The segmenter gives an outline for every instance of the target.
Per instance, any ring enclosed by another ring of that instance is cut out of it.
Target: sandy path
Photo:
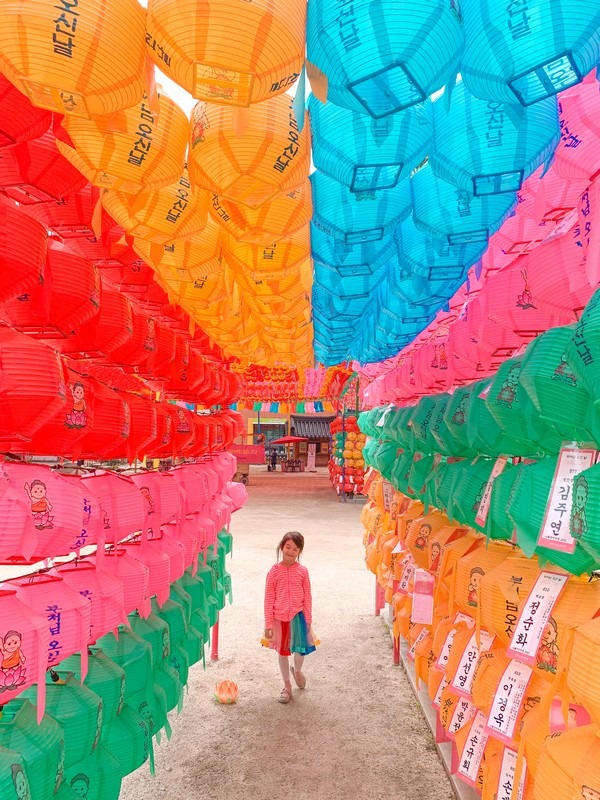
[[[236,514],[232,523],[235,547],[227,565],[233,576],[234,604],[221,614],[220,662],[193,667],[182,714],[171,713],[173,738],[156,749],[156,776],[152,779],[146,766],[124,780],[121,800],[214,800],[281,800],[291,795],[297,800],[331,800],[353,798],[416,800],[445,800],[454,797],[428,730],[402,670],[391,665],[391,646],[385,624],[373,615],[374,580],[364,567],[360,513],[362,502],[339,504],[324,474],[269,474],[252,474],[248,506]],[[308,657],[305,669],[309,686],[286,706],[275,700],[281,688],[275,654],[258,646],[262,628],[262,599],[265,574],[274,561],[274,548],[285,530],[299,529],[307,538],[303,563],[309,568],[313,587],[314,627],[323,643],[318,652]],[[219,706],[212,698],[213,683],[226,678],[236,680],[242,693],[236,706]]]

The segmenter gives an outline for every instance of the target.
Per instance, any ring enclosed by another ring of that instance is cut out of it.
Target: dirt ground
[[[247,506],[235,514],[231,528],[234,535],[233,557],[227,563],[233,578],[234,604],[221,612],[220,661],[191,669],[189,687],[181,715],[170,714],[173,736],[156,748],[156,776],[152,778],[146,766],[124,780],[121,800],[222,800],[283,800],[291,795],[297,800],[332,800],[352,798],[375,800],[447,800],[454,797],[429,731],[401,667],[392,667],[390,637],[382,620],[374,616],[374,577],[364,567],[360,513],[362,501],[340,504],[330,487],[325,470],[315,474],[267,473],[264,467],[253,468]],[[305,534],[306,546],[302,561],[310,571],[313,593],[313,622],[322,646],[306,660],[307,689],[295,692],[289,706],[276,702],[281,686],[276,654],[259,646],[263,625],[262,604],[265,575],[275,559],[275,546],[285,531],[296,529]],[[213,685],[224,678],[236,681],[242,694],[234,706],[222,706],[213,701]]]

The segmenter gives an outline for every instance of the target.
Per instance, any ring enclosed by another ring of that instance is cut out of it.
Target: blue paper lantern
[[[376,191],[352,192],[343,184],[317,171],[311,177],[313,200],[313,226],[348,245],[380,241],[411,213],[412,201],[409,181],[401,181],[394,188]]]
[[[374,273],[359,271],[353,274],[347,271],[342,273],[335,267],[315,260],[314,269],[315,281],[324,289],[342,299],[357,298],[368,298],[386,275],[385,267]]]
[[[455,281],[463,278],[470,267],[477,262],[486,250],[486,242],[467,243],[451,246],[445,241],[428,236],[416,227],[412,218],[407,218],[395,231],[400,261],[410,272],[414,276],[420,276],[433,281]]]
[[[429,162],[435,175],[478,196],[518,191],[524,180],[552,156],[560,140],[558,105],[555,97],[547,98],[526,109],[519,104],[477,99],[461,83],[454,88],[449,105],[443,95],[433,104],[434,144],[429,156]]]
[[[307,30],[307,46],[308,60],[324,73],[328,80],[328,99],[335,104],[377,118],[395,113],[423,101],[433,92],[441,87],[456,74],[464,45],[462,25],[456,3],[446,0],[430,0],[426,4],[404,0],[376,0],[372,2],[311,0],[308,7]]]
[[[517,102],[524,106],[528,106],[578,83],[600,60],[600,7],[594,2],[572,4],[567,0],[512,0],[502,3],[497,0],[462,0],[461,7],[465,31],[465,49],[460,70],[466,86],[471,93],[483,99],[501,102]]]
[[[361,243],[348,244],[341,240],[333,237],[321,230],[313,224],[311,228],[311,248],[314,261],[336,268],[342,274],[374,274],[387,264],[397,261],[397,247],[394,237],[389,235],[378,241],[372,241]]]
[[[500,228],[505,219],[510,215],[516,205],[516,195],[513,193],[475,197],[472,193],[457,187],[435,176],[431,168],[428,164],[415,173],[411,179],[413,198],[413,217],[416,227],[433,237],[444,240],[451,246],[467,244],[487,243],[490,235]]]
[[[324,104],[311,94],[308,101],[308,107],[312,133],[313,160],[317,169],[349,187],[351,191],[371,191],[393,188],[400,181],[410,176],[411,171],[421,163],[426,156],[433,138],[433,128],[431,120],[431,102],[429,101],[401,112],[377,119],[337,106],[331,102]]]

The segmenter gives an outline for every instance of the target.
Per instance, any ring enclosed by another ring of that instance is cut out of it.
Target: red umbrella
[[[289,436],[285,436],[278,439],[272,440],[267,443],[273,445],[278,444],[290,444],[299,442],[308,441],[307,437]]]

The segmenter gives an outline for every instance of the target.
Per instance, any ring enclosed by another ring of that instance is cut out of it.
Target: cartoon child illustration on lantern
[[[31,793],[29,783],[26,775],[22,766],[16,763],[11,765],[11,774],[16,796],[18,800],[31,800]]]
[[[21,649],[22,638],[20,633],[14,630],[10,630],[5,634],[4,638],[0,638],[0,652],[2,659],[0,666],[0,693],[13,690],[25,683],[26,669],[23,667],[26,662],[26,658]]]
[[[143,486],[139,488],[141,492],[148,505],[147,512],[148,515],[153,514],[155,510],[154,500],[151,494],[148,486]]]
[[[470,580],[468,588],[467,604],[474,607],[478,607],[478,587],[482,576],[485,576],[485,571],[480,567],[474,567],[470,573]]]
[[[73,407],[65,419],[65,427],[79,429],[86,427],[87,421],[85,395],[85,388],[81,382],[75,382],[71,387],[71,391],[73,398]]]
[[[515,364],[510,367],[505,379],[497,396],[496,401],[511,408],[516,399],[516,393],[520,369],[520,364]]]
[[[182,408],[177,408],[176,412],[177,414],[178,420],[176,429],[178,433],[189,433],[191,430],[190,425],[188,421]]]
[[[585,800],[600,800],[600,789],[595,789],[584,784],[581,789],[581,797]]]
[[[87,800],[88,790],[89,792],[90,781],[88,776],[82,773],[78,773],[70,780],[70,786],[76,796],[82,800]]]
[[[536,660],[538,668],[545,670],[554,674],[557,668],[559,655],[559,648],[557,643],[558,631],[556,621],[550,616],[546,625],[537,653]]]
[[[144,349],[148,351],[156,351],[156,324],[153,318],[147,318],[147,335],[144,342]]]
[[[570,531],[572,536],[577,539],[581,539],[586,534],[589,529],[587,521],[586,508],[589,495],[589,485],[584,475],[578,474],[575,479],[573,485],[572,505],[570,527]]]
[[[428,540],[432,529],[430,524],[425,523],[420,526],[419,533],[415,541],[415,547],[420,550],[424,550],[427,546]]]
[[[52,505],[47,497],[47,487],[40,479],[35,479],[30,483],[25,483],[24,487],[31,501],[31,509],[35,525],[38,530],[50,529],[53,528],[53,517],[49,515],[52,509]]]

